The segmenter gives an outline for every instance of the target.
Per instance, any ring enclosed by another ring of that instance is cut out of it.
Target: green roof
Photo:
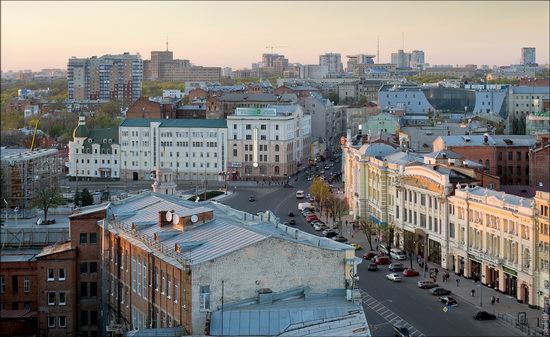
[[[227,121],[224,119],[153,119],[131,118],[126,118],[121,122],[120,127],[149,127],[151,123],[157,122],[161,123],[160,127],[178,127],[187,128],[191,127],[202,128],[227,128]]]
[[[99,144],[101,149],[105,149],[110,148],[114,144],[118,144],[119,142],[118,132],[118,128],[114,127],[114,128],[91,129],[88,134],[86,139],[83,144],[83,148],[91,148],[93,144]],[[108,141],[111,140],[111,143]],[[91,142],[89,141],[91,138]]]

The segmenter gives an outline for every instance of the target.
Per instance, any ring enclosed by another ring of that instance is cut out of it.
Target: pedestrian
[[[471,292],[471,296],[474,297],[475,293],[475,289],[472,289]]]
[[[499,303],[499,295],[497,295],[496,299],[496,303]]]
[[[377,244],[376,246],[376,251],[378,251],[378,247],[379,248]]]
[[[433,276],[433,282],[436,283],[436,281],[437,277],[435,276]]]
[[[456,280],[457,287],[459,287],[460,280],[458,277]]]
[[[492,295],[490,300],[492,305],[494,305],[494,304],[496,300],[494,296],[493,297]]]

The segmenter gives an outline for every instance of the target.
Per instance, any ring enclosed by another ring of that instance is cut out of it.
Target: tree
[[[80,207],[81,205],[81,195],[79,191],[77,190],[75,193],[73,200],[74,206],[76,207]]]
[[[310,194],[314,196],[315,200],[319,203],[321,213],[322,215],[323,207],[327,206],[327,202],[330,195],[330,189],[327,183],[317,177],[316,177],[310,187]],[[328,207],[326,213],[327,223],[328,221]]]
[[[372,244],[372,235],[376,234],[377,228],[377,226],[375,222],[371,219],[360,219],[358,226],[359,226],[359,230],[361,230],[365,235],[369,244],[370,248],[370,250],[374,250]]]
[[[367,105],[365,104],[369,103],[367,102],[367,98],[365,96],[361,96],[359,99],[359,103],[358,101],[359,106],[363,107]]]
[[[338,105],[339,103],[339,96],[338,92],[331,92],[328,97],[328,99],[334,103],[334,105]]]
[[[334,222],[337,218],[339,220],[339,224],[341,224],[342,218],[342,216],[348,212],[349,210],[349,206],[345,201],[340,198],[337,197],[332,194],[330,194],[327,200],[327,209],[328,211],[329,209],[332,214],[333,220]]]
[[[44,213],[44,221],[47,221],[48,212],[50,208],[54,208],[63,205],[65,202],[63,197],[58,188],[57,184],[52,184],[51,181],[40,179],[38,179],[35,185],[34,195],[31,201],[31,206],[41,209]]]
[[[94,200],[92,195],[87,188],[84,188],[82,191],[81,195],[80,193],[81,202],[81,206],[84,207],[95,204],[94,203]]]
[[[86,125],[91,129],[102,128],[116,128],[120,124],[121,118],[115,117],[108,112],[100,111],[86,121]]]

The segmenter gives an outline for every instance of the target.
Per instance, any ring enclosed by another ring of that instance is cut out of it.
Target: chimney
[[[273,297],[272,290],[268,288],[263,288],[258,290],[258,304],[271,304],[273,301]]]
[[[158,214],[158,225],[159,227],[163,227],[169,225],[173,222],[169,221],[168,222],[167,213],[170,213],[169,217],[172,215],[171,212],[165,211],[159,211]]]
[[[488,135],[486,132],[484,135],[484,143],[487,144],[488,142]]]

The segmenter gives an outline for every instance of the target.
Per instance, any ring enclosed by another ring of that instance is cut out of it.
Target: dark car
[[[496,316],[495,315],[485,311],[476,311],[478,312],[474,313],[473,318],[477,320],[495,320],[496,318]]]
[[[290,219],[289,222],[290,225],[296,225],[296,223],[295,219]]]
[[[442,296],[439,298],[440,302],[444,303],[447,306],[458,306],[458,304],[455,298],[450,296]]]
[[[293,188],[294,186],[287,183],[287,184],[284,185],[284,188]]]
[[[294,217],[294,212],[293,211],[289,211],[288,216],[290,217]]]
[[[405,269],[403,265],[404,264],[398,263],[391,263],[389,266],[389,270],[394,271],[403,271]]]
[[[363,254],[363,259],[367,259],[369,260],[375,257],[376,255],[376,253],[371,251],[372,252],[370,252]]]
[[[375,263],[370,263],[367,268],[368,271],[376,271],[377,269],[377,264]]]
[[[328,238],[332,238],[339,235],[338,234],[337,232],[331,232],[323,235]]]
[[[435,287],[429,290],[432,295],[436,295],[440,296],[443,295],[447,295],[451,293],[451,291],[441,287]]]
[[[397,337],[410,337],[411,335],[408,328],[404,327],[397,326],[393,326],[394,336]]]
[[[254,202],[255,201],[255,197],[254,196],[250,196],[249,199],[250,202]]]

